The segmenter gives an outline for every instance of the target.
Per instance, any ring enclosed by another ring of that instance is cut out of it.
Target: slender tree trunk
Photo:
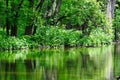
[[[60,9],[61,3],[62,5],[62,0],[58,0],[55,12],[55,17],[54,24],[57,24],[58,20],[58,16]]]
[[[114,31],[114,41],[117,41],[118,40],[117,33],[117,28],[115,26]]]
[[[8,17],[9,16],[8,13],[8,2],[9,4],[8,0],[6,0],[6,32],[8,36],[9,34],[10,27]]]
[[[111,27],[112,25],[112,20],[114,16],[114,12],[115,8],[116,0],[108,0],[107,9],[107,14],[110,24]],[[114,33],[115,39],[114,37],[115,42],[117,40],[117,36],[116,27],[114,29],[115,32]]]
[[[38,26],[34,26],[33,35],[36,33],[37,27]]]
[[[109,20],[112,27],[112,20],[114,16],[114,12],[116,0],[108,0],[107,9],[107,15],[109,19]]]

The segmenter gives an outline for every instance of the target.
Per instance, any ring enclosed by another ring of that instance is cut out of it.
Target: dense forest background
[[[57,47],[66,46],[64,47],[73,46],[99,46],[109,44],[113,41],[115,41],[119,40],[120,34],[120,0],[69,0],[0,0],[0,48],[3,49],[14,49],[31,48],[40,46],[45,47]]]

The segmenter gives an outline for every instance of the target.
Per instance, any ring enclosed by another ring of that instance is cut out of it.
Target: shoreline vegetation
[[[9,36],[11,37],[5,36],[1,36],[0,41],[0,50],[14,50],[25,49],[29,48],[27,49],[38,48],[60,48],[77,47],[96,47],[104,45],[108,45],[111,44],[112,40],[112,39],[110,40],[109,36],[107,36],[104,32],[103,34],[102,29],[99,29],[101,28],[94,30],[96,31],[92,31],[94,32],[88,36],[84,36],[81,31],[75,30],[74,29],[68,30],[60,28],[50,27],[46,29],[45,28],[45,27],[43,27],[39,30],[42,30],[37,32],[39,32],[39,34],[36,33],[35,35],[29,36],[28,35],[15,37]],[[44,29],[46,30],[44,31],[43,31]]]
[[[119,25],[120,25],[119,20],[119,15],[120,11],[119,7],[120,5],[120,1],[112,0],[108,1],[104,0],[39,0],[41,1],[35,0],[1,0],[0,3],[0,50],[11,50],[24,49],[29,48],[29,49],[38,47],[45,48],[54,48],[65,47],[63,48],[70,47],[96,47],[104,45],[108,45],[112,43],[113,41],[117,41],[119,38],[119,34],[120,30]]]

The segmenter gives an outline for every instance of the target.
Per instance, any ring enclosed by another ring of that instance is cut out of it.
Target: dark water
[[[35,50],[28,50],[16,51],[0,52],[0,80],[116,80],[115,77],[119,75],[120,75],[120,45],[114,45],[110,46],[97,48],[79,48],[61,49],[53,49]]]

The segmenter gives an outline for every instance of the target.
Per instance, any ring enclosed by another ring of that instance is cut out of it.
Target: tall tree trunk
[[[58,0],[55,12],[55,17],[54,24],[57,24],[58,20],[58,16],[61,4],[62,4],[62,0]]]
[[[50,17],[55,14],[58,13],[62,2],[62,0],[51,0],[52,4],[51,8],[47,11],[46,11],[45,15],[46,17]]]
[[[58,14],[60,9],[61,3],[62,5],[62,0],[51,0],[51,5],[49,9],[46,9],[46,11],[44,17],[45,19],[46,17],[46,21],[50,23],[49,24],[55,25],[56,23],[57,25],[58,19]],[[52,23],[51,21],[49,22],[50,19],[53,19]]]
[[[30,18],[30,25],[29,23],[27,27],[26,25],[25,31],[25,35],[32,35],[33,34],[32,31],[33,33],[34,21],[33,16],[30,16],[33,18]],[[34,4],[34,0],[29,0],[29,8],[33,11]],[[33,14],[34,14],[34,13],[33,12]]]
[[[11,27],[11,36],[17,36],[17,28],[18,16],[19,11],[24,1],[25,0],[21,0],[21,2],[19,3],[17,8],[15,9],[13,5],[12,7],[15,12],[13,24]]]
[[[107,9],[107,14],[110,24],[111,27],[112,25],[112,20],[114,16],[114,13],[116,0],[108,0]],[[116,41],[117,40],[116,27],[114,29],[115,33],[114,31],[115,38],[113,39]]]
[[[11,36],[17,36],[17,25],[15,23],[12,27],[11,25]]]
[[[53,3],[51,8],[48,12],[47,16],[52,16],[54,13],[56,9],[57,3],[57,1],[56,0],[52,0],[52,4]]]
[[[10,27],[8,17],[9,16],[8,13],[8,5],[9,1],[7,0],[6,1],[6,32],[8,36],[9,34]]]
[[[54,14],[55,10],[56,10],[57,2],[56,0],[51,0],[52,3],[50,9],[47,9],[45,13],[45,18],[50,17]],[[49,4],[48,2],[47,6],[48,8],[48,4]]]
[[[112,27],[112,20],[114,16],[114,12],[116,0],[108,0],[107,9],[107,15],[109,19],[109,20]]]

